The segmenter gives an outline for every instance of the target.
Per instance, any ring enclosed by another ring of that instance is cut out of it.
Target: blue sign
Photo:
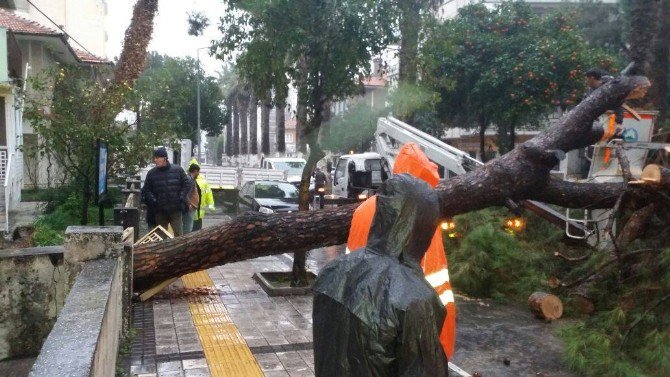
[[[639,137],[638,131],[636,129],[632,128],[625,128],[623,132],[622,133],[622,139],[626,142],[634,142],[638,141]]]
[[[101,197],[107,193],[107,171],[108,151],[108,147],[106,143],[102,142],[98,142],[98,150],[97,173],[97,191],[96,191],[99,201]]]

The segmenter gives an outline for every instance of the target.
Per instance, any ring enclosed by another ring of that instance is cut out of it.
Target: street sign
[[[107,193],[107,174],[108,148],[107,143],[102,141],[98,140],[97,145],[97,171],[96,178],[97,176],[96,192],[96,201],[99,205],[101,200],[103,200]]]

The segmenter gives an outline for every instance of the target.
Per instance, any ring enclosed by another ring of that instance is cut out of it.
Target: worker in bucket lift
[[[446,355],[449,360],[453,355],[455,343],[456,313],[454,298],[449,279],[448,264],[443,242],[441,229],[436,228],[431,242],[421,262],[421,267],[428,282],[435,290],[446,308],[447,314],[440,335],[440,341]],[[402,145],[393,167],[393,174],[407,173],[426,182],[433,188],[439,183],[439,177],[437,165],[430,161],[418,146],[412,142]],[[375,213],[376,196],[369,198],[357,208],[353,216],[347,246],[347,253],[365,246],[367,242],[371,224]]]
[[[446,376],[448,372],[448,361],[439,339],[446,312],[440,299],[431,285],[424,279],[420,264],[438,225],[440,216],[438,195],[427,183],[407,174],[397,174],[383,183],[375,201],[376,209],[365,247],[337,259],[325,266],[314,283],[313,322],[315,373],[317,377],[402,376]]]

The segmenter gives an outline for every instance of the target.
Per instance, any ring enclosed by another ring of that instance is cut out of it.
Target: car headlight
[[[258,211],[261,213],[268,214],[272,214],[276,212],[272,209],[267,207],[260,207]]]

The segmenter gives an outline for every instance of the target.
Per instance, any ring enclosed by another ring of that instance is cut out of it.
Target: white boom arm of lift
[[[393,117],[387,117],[378,119],[375,135],[376,144],[378,153],[387,160],[388,164],[392,168],[400,148],[404,143],[413,142],[420,146],[429,159],[453,173],[459,175],[475,169],[483,164],[483,163],[472,157],[467,153],[459,149],[449,145],[438,139],[407,124]]]

